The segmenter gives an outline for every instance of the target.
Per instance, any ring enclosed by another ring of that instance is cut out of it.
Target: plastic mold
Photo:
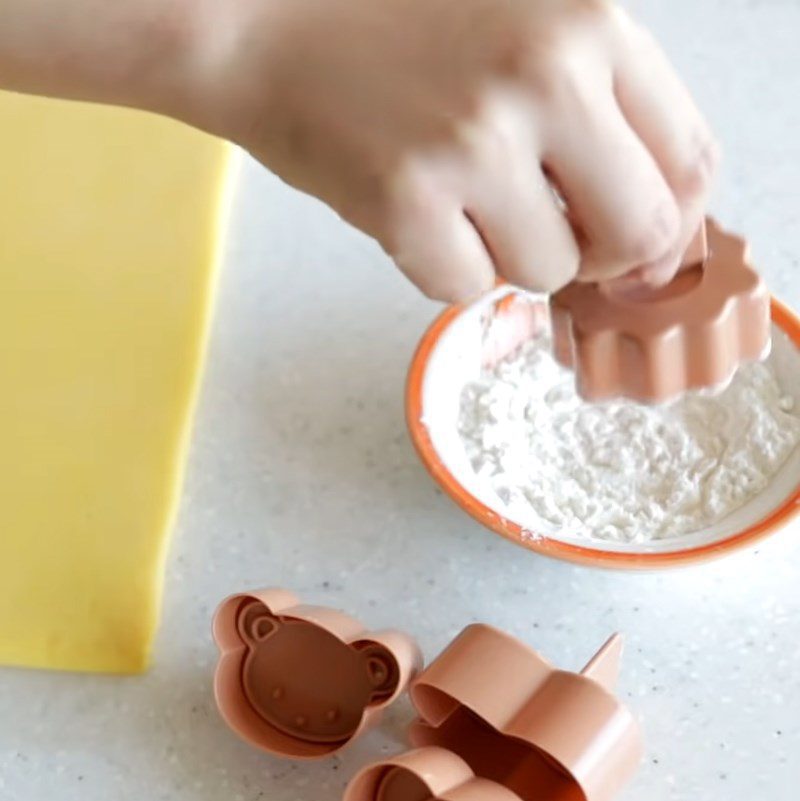
[[[660,402],[676,397],[690,389],[722,387],[728,383],[741,363],[763,358],[769,350],[770,300],[765,284],[749,264],[746,242],[724,231],[710,218],[685,257],[686,266],[667,287],[630,294],[603,285],[574,282],[550,297],[555,357],[562,365],[575,370],[577,390],[588,401],[624,396],[643,402]]]
[[[378,720],[380,713],[402,693],[423,662],[417,646],[407,635],[394,631],[368,633],[360,622],[343,613],[328,608],[302,605],[294,595],[284,590],[271,589],[231,596],[221,603],[214,618],[213,633],[221,653],[215,676],[215,695],[220,712],[229,726],[250,744],[277,755],[298,758],[320,758],[337,751]]]
[[[394,759],[382,761],[365,768],[350,782],[344,801],[609,801],[632,775],[641,759],[642,746],[638,723],[612,693],[621,654],[621,637],[614,635],[578,675],[557,669],[525,644],[489,626],[478,624],[467,627],[413,683],[410,694],[420,717],[410,729],[410,740],[417,749]]]

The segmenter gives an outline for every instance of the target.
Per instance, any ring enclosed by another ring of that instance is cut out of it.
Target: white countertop
[[[145,676],[127,679],[0,670],[0,798],[15,801],[335,801],[358,765],[403,748],[403,730],[412,713],[405,699],[394,708],[383,725],[337,758],[301,766],[252,751],[224,727],[215,710],[209,687],[216,654],[208,633],[211,611],[232,590],[285,584],[312,601],[346,608],[372,626],[394,625],[414,632],[430,659],[467,623],[482,619],[520,636],[559,664],[576,670],[614,629],[628,636],[620,690],[644,723],[647,759],[622,801],[797,801],[800,783],[800,524],[756,550],[704,566],[654,574],[603,573],[543,559],[503,541],[472,522],[435,488],[418,462],[405,434],[402,407],[404,372],[417,340],[437,309],[408,286],[374,244],[347,228],[320,204],[291,192],[254,165],[247,164],[239,187],[182,508],[167,573],[164,613],[153,669]],[[800,4],[795,0],[705,0],[701,3],[645,1],[638,4],[686,75],[724,142],[726,161],[715,211],[726,225],[747,235],[773,292],[800,309]]]

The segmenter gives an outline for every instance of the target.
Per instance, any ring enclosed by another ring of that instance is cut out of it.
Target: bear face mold
[[[402,693],[421,665],[421,655],[413,640],[398,631],[368,633],[357,620],[332,609],[302,605],[292,593],[273,589],[232,596],[222,602],[214,618],[213,633],[221,653],[215,676],[215,695],[220,712],[229,726],[250,744],[277,755],[298,758],[320,758],[337,751],[378,720],[380,713]]]

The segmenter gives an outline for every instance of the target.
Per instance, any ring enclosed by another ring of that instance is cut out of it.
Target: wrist
[[[194,17],[191,26],[177,34],[174,41],[175,91],[165,98],[168,108],[157,109],[214,134],[238,141],[244,140],[255,125],[254,117],[263,117],[270,105],[273,77],[270,62],[272,54],[279,49],[270,45],[278,37],[279,15],[274,13],[279,3],[271,0],[231,0],[223,4],[215,0],[181,0],[191,8],[186,13]]]
[[[4,9],[4,26],[0,27],[0,86],[17,91],[65,98],[139,107],[172,114],[184,104],[189,66],[204,23],[195,10],[207,0],[147,0],[102,4],[91,13],[75,4],[64,3],[60,0],[43,0],[31,7],[28,0],[9,0],[9,7]]]
[[[213,46],[215,20],[222,12],[213,7],[218,4],[208,0],[155,0],[155,9],[142,22],[138,29],[139,42],[132,45],[142,54],[139,69],[121,77],[119,92],[123,103],[171,116],[193,124],[198,124],[196,118],[203,105]]]

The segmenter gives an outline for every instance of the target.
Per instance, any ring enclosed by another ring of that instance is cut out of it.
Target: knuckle
[[[551,293],[560,289],[576,277],[579,271],[581,254],[577,244],[570,236],[569,241],[551,231],[540,231],[537,236],[548,243],[541,250],[541,256],[532,258],[532,254],[536,254],[536,248],[527,247],[519,253],[519,257],[511,270],[502,270],[508,280],[532,291],[546,293]]]
[[[532,77],[536,92],[545,102],[560,105],[581,97],[585,92],[585,75],[581,71],[580,67],[572,53],[567,49],[561,50],[557,48],[548,54]]]
[[[486,98],[483,104],[480,120],[463,121],[458,127],[456,156],[465,173],[474,174],[487,172],[491,174],[497,170],[499,164],[506,164],[513,160],[519,148],[518,142],[523,126],[530,124],[528,120],[523,121],[516,109],[509,113],[502,100]],[[533,133],[531,125],[527,130]]]
[[[376,228],[385,216],[385,204],[384,190],[381,180],[376,176],[373,180],[368,177],[348,188],[348,191],[340,193],[337,197],[329,201],[331,206],[338,215],[345,221],[368,234],[374,236]]]
[[[380,243],[384,251],[396,262],[397,266],[403,269],[406,257],[407,237],[400,223],[398,214],[390,208],[383,208],[378,215],[374,235]]]
[[[418,286],[424,295],[431,300],[447,303],[464,303],[479,297],[488,287],[474,277],[469,275],[457,276],[443,276],[439,271],[431,270],[423,279],[418,282]]]
[[[680,226],[680,217],[677,207],[672,203],[663,203],[651,214],[642,218],[638,223],[634,222],[621,231],[618,244],[618,256],[630,264],[637,265],[653,261],[662,257],[674,243],[678,235]]]
[[[590,16],[597,24],[617,25],[630,19],[626,12],[612,0],[577,0],[577,5],[582,12]]]
[[[399,204],[415,204],[424,196],[425,187],[427,183],[426,172],[419,159],[412,155],[407,154],[400,158],[394,168],[387,177],[385,192],[389,200]]]
[[[467,156],[480,161],[490,147],[492,135],[491,111],[485,106],[479,119],[462,119],[453,124],[453,140],[459,151]]]
[[[613,14],[614,27],[621,36],[623,42],[634,48],[636,52],[645,52],[660,47],[656,38],[650,30],[639,22],[631,17],[625,9],[617,7]]]
[[[533,47],[530,39],[521,28],[517,30],[508,32],[498,50],[496,58],[496,67],[499,73],[507,77],[516,79],[525,77],[529,73],[533,56]]]
[[[556,284],[547,291],[555,291],[576,278],[579,272],[581,264],[581,260],[580,253],[576,246],[571,253],[565,257],[561,266],[561,271],[558,275],[557,280],[552,283]]]
[[[685,165],[677,177],[675,189],[676,193],[682,200],[695,198],[704,194],[708,191],[717,172],[721,157],[721,150],[716,140],[709,136],[702,139],[696,148],[694,157]]]
[[[571,45],[547,54],[529,80],[530,90],[542,109],[559,119],[574,114],[575,124],[593,125],[598,108],[598,92],[611,93],[613,86],[613,73],[610,64],[592,54],[587,54]]]
[[[386,254],[391,257],[399,268],[404,271],[409,266],[408,241],[408,234],[404,228],[399,222],[397,216],[390,213],[385,213],[377,226],[377,238]]]
[[[544,293],[548,294],[556,292],[572,280],[577,273],[577,264],[574,269],[570,268],[568,273],[549,271],[543,273],[539,275],[533,280],[527,283],[530,285],[526,287],[532,291]]]
[[[620,41],[628,34],[634,23],[631,17],[621,5],[613,0],[571,0],[572,19],[578,23],[578,27],[572,26],[572,31],[577,30],[582,34],[585,41],[587,33],[595,43],[599,43],[603,48]]]
[[[395,250],[406,229],[410,226],[415,226],[429,214],[432,195],[430,181],[423,167],[416,158],[407,157],[385,178],[380,195],[380,201],[377,205],[382,228],[385,232],[384,237],[385,244]]]
[[[706,190],[709,180],[706,170],[701,161],[697,159],[685,165],[678,176],[676,182],[676,193],[683,199],[692,198],[702,194]]]
[[[646,263],[657,259],[663,255],[668,246],[667,241],[663,235],[654,225],[640,231],[634,232],[628,240],[622,244],[619,255],[631,264],[637,264]]]
[[[546,293],[553,293],[562,288],[577,276],[580,266],[580,255],[576,248],[574,253],[562,254],[557,261],[535,275],[529,288],[535,291]]]
[[[462,300],[460,294],[454,286],[425,281],[420,287],[424,296],[433,301],[445,303],[458,303]]]

